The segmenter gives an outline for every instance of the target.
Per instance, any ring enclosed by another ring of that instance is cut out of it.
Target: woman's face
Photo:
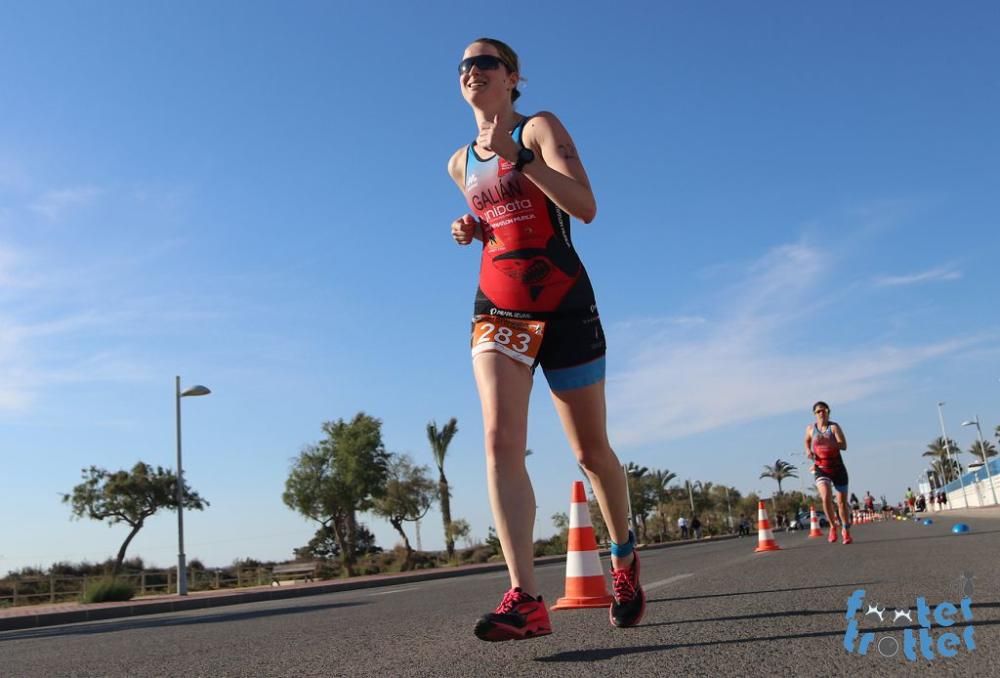
[[[820,426],[825,426],[828,421],[829,415],[829,410],[818,405],[814,412],[817,422]]]
[[[509,73],[505,65],[497,61],[499,54],[493,45],[486,43],[472,43],[464,52],[459,75],[460,85],[463,96],[468,103],[481,107],[494,106],[498,103],[510,102],[511,90],[516,86],[518,76],[514,73]],[[467,63],[467,59],[481,56],[494,57],[494,59],[486,59],[479,63]]]

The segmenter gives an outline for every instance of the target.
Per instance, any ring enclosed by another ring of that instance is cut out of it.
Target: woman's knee
[[[485,436],[485,451],[488,464],[496,467],[501,466],[507,466],[513,463],[524,464],[526,445],[525,438],[516,434],[512,434],[501,427],[487,429]]]
[[[610,466],[617,468],[617,459],[612,449],[606,442],[602,443],[596,442],[590,445],[581,446],[581,447],[573,450],[578,463],[584,470],[590,473],[600,473]]]

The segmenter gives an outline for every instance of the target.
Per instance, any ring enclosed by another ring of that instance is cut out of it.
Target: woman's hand
[[[466,214],[455,220],[451,225],[451,235],[458,245],[466,245],[470,244],[477,234],[478,224],[475,218],[470,214]]]
[[[514,141],[509,132],[504,131],[499,125],[501,117],[497,114],[493,121],[485,120],[480,123],[480,128],[476,143],[478,147],[498,155],[511,162],[516,162],[519,150],[518,144]]]

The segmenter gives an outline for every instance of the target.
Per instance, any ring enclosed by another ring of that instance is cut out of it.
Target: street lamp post
[[[946,403],[940,400],[937,404],[944,445],[946,449],[946,453],[949,461],[949,467],[953,467],[954,463],[951,453],[949,440],[946,433],[942,410],[942,406]],[[964,507],[968,509],[968,502],[965,489],[963,473],[959,462],[957,471],[962,489]]]
[[[177,485],[176,494],[178,525],[178,555],[177,594],[183,596],[188,594],[186,566],[186,558],[184,550],[183,506],[184,485],[182,463],[181,422],[181,397],[201,396],[212,393],[206,386],[197,385],[189,388],[181,392],[180,377],[176,375],[175,382],[176,428],[177,456]]]
[[[978,433],[978,437],[981,446],[980,450],[983,459],[983,463],[986,468],[987,476],[991,491],[994,505],[998,503],[995,487],[994,488],[989,462],[978,416],[977,414],[974,419],[962,422],[962,427],[966,426],[975,425]]]

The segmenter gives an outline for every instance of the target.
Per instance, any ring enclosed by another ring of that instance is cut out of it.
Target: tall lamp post
[[[182,463],[181,424],[181,398],[207,395],[211,393],[210,389],[200,384],[181,391],[180,376],[176,376],[175,387],[176,421],[177,463],[177,485],[176,494],[178,525],[178,555],[177,594],[183,596],[188,594],[186,566],[186,557],[184,551],[183,506],[184,485]]]
[[[952,458],[949,440],[946,433],[943,417],[942,406],[946,403],[940,400],[937,404],[940,424],[942,432],[943,440],[949,462],[949,467],[953,467],[955,463]],[[963,473],[959,462],[957,469],[962,490],[964,508],[968,508],[968,502],[965,489]]]
[[[981,447],[980,449],[983,459],[983,464],[986,468],[987,476],[991,491],[994,505],[998,503],[997,498],[996,491],[994,486],[990,468],[990,464],[986,452],[986,448],[981,429],[980,421],[977,414],[974,419],[962,422],[962,427],[973,425],[976,427]]]

